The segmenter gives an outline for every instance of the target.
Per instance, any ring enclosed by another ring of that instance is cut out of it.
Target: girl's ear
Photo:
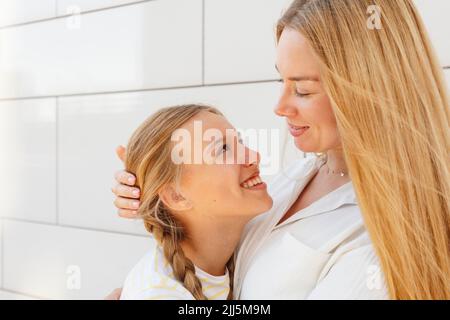
[[[165,187],[159,192],[159,196],[162,202],[170,209],[176,211],[183,211],[188,210],[192,208],[192,206],[191,202],[178,192],[176,190],[173,185],[169,185]]]

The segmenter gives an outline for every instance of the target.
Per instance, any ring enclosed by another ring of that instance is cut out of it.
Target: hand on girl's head
[[[139,201],[140,197],[140,192],[139,188],[135,187],[136,179],[134,175],[123,170],[121,170],[115,174],[115,178],[117,185],[112,188],[112,192],[114,193],[116,197],[114,201],[114,205],[118,208],[118,212],[119,216],[126,218],[136,218],[137,213],[140,203]],[[126,149],[120,145],[116,151],[119,158],[123,161],[125,160],[125,153]]]

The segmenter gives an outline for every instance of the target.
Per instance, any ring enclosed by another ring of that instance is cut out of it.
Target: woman
[[[292,176],[301,178],[299,182],[290,184],[285,176],[280,175],[268,189],[274,200],[273,209],[248,224],[237,252],[234,298],[276,298],[423,299],[450,299],[450,105],[443,74],[419,14],[412,0],[295,0],[279,21],[277,27],[277,67],[283,80],[283,90],[274,113],[285,118],[296,145],[301,151],[319,153],[325,156],[297,162],[292,168]],[[126,181],[127,173],[123,172],[117,177],[120,185],[115,191],[121,216],[133,216],[133,184]],[[375,3],[382,14],[380,27],[368,28],[367,11]],[[379,281],[374,281],[379,264],[382,272]],[[266,277],[269,269],[272,276]]]
[[[152,235],[152,248],[139,262],[128,275],[123,288],[122,299],[226,299],[233,296],[230,289],[230,279],[234,269],[234,253],[244,227],[253,217],[272,208],[272,200],[267,192],[265,183],[260,180],[258,167],[259,155],[241,144],[234,129],[217,109],[200,105],[184,105],[161,109],[149,118],[135,131],[128,144],[125,164],[127,171],[137,175],[137,185],[141,191],[141,205],[137,213],[143,220],[146,228]],[[216,133],[210,141],[194,140],[196,123],[200,123],[205,132]],[[174,140],[180,132],[185,139]],[[204,156],[200,159],[194,158],[196,152]],[[178,161],[176,157],[180,152],[184,157]]]

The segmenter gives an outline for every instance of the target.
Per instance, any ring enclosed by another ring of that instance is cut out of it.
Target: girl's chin
[[[266,212],[270,210],[272,208],[273,204],[273,199],[269,196],[268,196],[263,199],[260,199],[258,203],[255,203],[254,209],[255,208],[257,208],[257,211],[255,211],[255,216]]]

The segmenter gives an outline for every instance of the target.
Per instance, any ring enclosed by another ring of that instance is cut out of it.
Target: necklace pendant
[[[345,174],[341,172],[340,176],[343,177]]]

